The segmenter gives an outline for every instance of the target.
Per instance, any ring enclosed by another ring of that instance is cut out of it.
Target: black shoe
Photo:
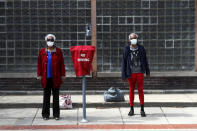
[[[49,120],[49,117],[43,117],[44,120]]]
[[[146,115],[144,111],[139,112],[141,113],[141,117],[146,117]]]
[[[129,111],[128,116],[133,116],[134,114],[134,110],[130,110],[130,113]]]
[[[54,117],[55,120],[59,120],[61,118],[57,117]]]

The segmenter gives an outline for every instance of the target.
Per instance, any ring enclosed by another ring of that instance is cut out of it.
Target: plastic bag
[[[104,100],[107,102],[116,102],[125,101],[124,94],[124,92],[117,88],[112,87],[110,88],[106,91],[104,93]]]
[[[67,95],[63,95],[59,96],[59,104],[60,108],[66,108],[71,109],[72,108],[72,104],[71,95],[69,94],[65,94]]]

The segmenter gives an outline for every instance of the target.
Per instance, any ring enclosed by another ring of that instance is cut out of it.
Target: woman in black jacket
[[[128,79],[129,87],[130,109],[131,107],[129,114],[127,115],[132,116],[134,115],[134,107],[133,109],[134,103],[134,92],[135,86],[137,83],[137,87],[140,101],[141,107],[141,116],[144,117],[146,116],[144,109],[144,95],[143,90],[144,74],[144,72],[149,79],[150,77],[150,73],[149,66],[147,61],[146,52],[143,46],[138,43],[138,35],[134,33],[132,33],[129,35],[130,45],[124,47],[122,59],[122,78],[123,80]]]

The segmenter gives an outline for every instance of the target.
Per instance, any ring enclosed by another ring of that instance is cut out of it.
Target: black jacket
[[[131,65],[131,58],[130,47],[129,45],[125,47],[124,47],[123,51],[122,60],[122,79],[125,80],[126,78],[130,78],[131,72],[130,63]],[[140,59],[142,72],[145,73],[147,74],[145,75],[150,75],[149,65],[147,60],[145,48],[142,45],[138,44],[137,44],[139,52]]]

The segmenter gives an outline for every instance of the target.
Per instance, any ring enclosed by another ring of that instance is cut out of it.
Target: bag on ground
[[[67,95],[60,95],[59,98],[59,104],[60,108],[66,108],[71,109],[72,108],[72,104],[71,95],[69,94],[65,94]]]
[[[112,87],[110,88],[106,91],[104,93],[104,98],[105,102],[118,102],[125,101],[124,94],[124,92],[117,88]]]

